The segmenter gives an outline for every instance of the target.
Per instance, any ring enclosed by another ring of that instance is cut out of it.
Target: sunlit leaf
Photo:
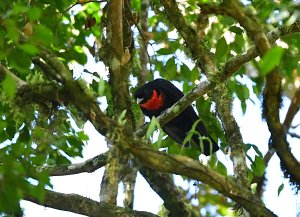
[[[31,7],[28,11],[28,18],[30,21],[37,20],[42,15],[42,11],[41,8],[35,7]]]
[[[219,161],[217,163],[216,170],[217,172],[224,176],[227,176],[227,169],[223,163]]]
[[[262,58],[258,63],[259,69],[260,67],[260,72],[264,75],[265,75],[272,71],[275,67],[279,66],[280,62],[284,52],[284,49],[281,47],[276,46],[269,50],[268,51]]]
[[[20,49],[27,53],[31,55],[36,55],[39,51],[38,47],[33,44],[27,43],[23,44],[20,44],[19,47]]]
[[[216,45],[216,53],[215,53],[217,60],[220,60],[226,56],[228,51],[228,46],[226,41],[224,37],[221,37],[218,41]]]
[[[171,80],[172,78],[173,80],[177,72],[177,66],[175,62],[175,58],[173,57],[171,57],[171,59],[170,57],[166,63],[165,68],[165,78]]]
[[[13,99],[15,97],[16,91],[16,82],[13,78],[13,77],[9,75],[8,74],[2,82],[2,87],[5,94],[11,99]]]
[[[78,132],[77,131],[77,136],[83,141],[87,141],[89,138],[89,136],[82,131]]]
[[[157,121],[155,117],[152,117],[151,121],[148,127],[146,134],[146,138],[150,138],[150,137],[156,129],[157,123]]]
[[[262,177],[265,171],[265,164],[263,158],[256,156],[255,157],[254,163],[251,166],[252,169],[254,174],[257,176],[261,177],[261,175]]]

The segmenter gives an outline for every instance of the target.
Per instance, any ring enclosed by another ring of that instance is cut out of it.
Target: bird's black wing
[[[173,84],[170,81],[162,79],[155,79],[156,83],[166,96],[166,100],[174,104],[185,95]]]

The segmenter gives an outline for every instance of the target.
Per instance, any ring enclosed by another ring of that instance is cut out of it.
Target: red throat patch
[[[157,91],[155,90],[154,89],[151,97],[149,100],[142,104],[140,104],[141,107],[148,110],[156,110],[161,108],[164,104],[164,96],[162,92],[158,97]]]

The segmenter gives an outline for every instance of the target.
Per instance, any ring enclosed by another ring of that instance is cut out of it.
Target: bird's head
[[[134,94],[134,96],[138,104],[140,105],[145,103],[152,98],[152,97],[155,93],[155,91],[157,95],[157,90],[150,86],[151,85],[146,85],[149,83],[146,84],[138,89]]]
[[[164,94],[159,86],[157,86],[156,82],[152,81],[147,83],[141,87],[134,93],[134,97],[135,97],[137,102],[142,109],[149,111],[155,111],[159,110],[164,107],[164,104],[165,98]]]

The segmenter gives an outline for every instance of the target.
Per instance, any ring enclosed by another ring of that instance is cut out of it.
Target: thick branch
[[[44,202],[39,201],[29,196],[25,196],[24,199],[41,205],[61,210],[68,211],[88,216],[97,217],[126,217],[130,216],[141,217],[156,217],[158,216],[151,213],[140,211],[135,211],[116,206],[108,203],[102,202],[98,202],[88,198],[75,194],[65,194],[49,190],[45,190],[46,192],[45,198]]]
[[[132,35],[129,22],[130,4],[129,0],[113,0],[109,3],[108,18],[108,24],[107,29],[108,33],[107,38],[107,49],[110,77],[109,81],[111,88],[112,100],[112,104],[115,116],[119,116],[123,111],[127,111],[125,117],[127,122],[126,127],[127,130],[132,132],[135,127],[135,122],[133,113],[131,109],[131,98],[129,92],[128,79],[130,67],[130,60],[133,53],[132,48]],[[114,149],[114,156],[109,158],[110,162],[107,164],[101,187],[100,198],[106,198],[111,201],[116,200],[118,189],[118,184],[121,177],[129,176],[130,173],[124,173],[126,170],[127,163],[130,158],[129,154],[123,153],[120,150]],[[128,183],[133,177],[127,177],[127,186],[129,190],[131,196],[126,197],[127,199],[132,198],[133,200],[133,188],[128,187],[132,185],[132,183]],[[128,200],[126,204],[132,207],[133,202]]]
[[[169,155],[150,149],[145,146],[140,145],[144,143],[140,140],[131,140],[129,135],[121,139],[127,143],[130,151],[138,158],[144,166],[154,169],[157,171],[172,173],[189,177],[207,184],[218,191],[222,194],[232,199],[245,208],[249,212],[254,216],[275,216],[272,212],[265,208],[261,201],[246,188],[240,186],[234,182],[214,171],[196,161],[184,156],[174,155]]]
[[[214,90],[211,94],[212,98],[216,103],[216,109],[221,120],[224,128],[226,137],[229,144],[228,145],[231,149],[231,154],[230,156],[232,160],[233,164],[234,171],[234,175],[238,184],[240,184],[240,186],[249,187],[248,179],[248,175],[247,173],[248,169],[246,163],[246,157],[245,148],[240,130],[238,125],[233,115],[232,110],[232,98],[229,96],[227,86],[226,88],[226,83],[220,83]]]
[[[23,98],[27,103],[36,102],[40,102],[41,99],[44,102],[49,102],[58,101],[64,104],[70,104],[74,103],[69,96],[69,89],[65,90],[61,85],[47,85],[27,85],[22,88],[22,90],[19,90],[19,96]],[[51,167],[43,168],[49,171],[50,175],[56,176],[61,175],[67,175],[76,174],[82,172],[92,172],[106,164],[107,156],[107,152],[79,164],[68,165]],[[171,210],[170,204],[176,206],[181,207],[184,206],[179,204],[183,202],[181,200],[176,202],[174,195],[168,195],[168,193],[172,194],[173,190],[169,192],[165,192],[165,199],[166,207]],[[186,97],[186,100],[190,100],[190,102],[194,100],[198,94],[203,95],[202,91],[207,91],[208,83],[201,85],[196,90],[192,91],[190,95]],[[95,120],[94,125],[95,126],[101,125],[105,124],[100,121],[103,119],[94,118],[86,113],[86,117],[90,117],[90,120]],[[81,111],[88,111],[88,107],[90,103],[83,104],[79,104],[75,103],[78,109],[84,109]],[[89,98],[83,90],[77,97],[80,98]],[[114,122],[110,127],[110,129],[115,129],[117,127]],[[152,177],[152,183],[159,182],[154,178]],[[186,106],[190,105],[183,98],[183,103],[186,103]],[[161,175],[160,181],[167,182],[167,181],[162,179],[164,178]],[[95,111],[95,115],[101,113],[101,111]],[[163,185],[160,186],[160,188],[164,189]],[[167,200],[172,198],[172,202]],[[163,190],[156,189],[160,192]]]
[[[117,200],[118,190],[118,184],[120,180],[120,170],[122,166],[121,164],[120,166],[120,152],[118,148],[119,147],[114,146],[109,149],[111,150],[109,156],[108,154],[108,159],[102,179],[100,186],[100,191],[99,195],[100,197],[100,201],[102,201],[113,204],[116,204]]]
[[[147,47],[147,41],[144,36],[144,34],[148,33],[148,16],[149,4],[149,0],[143,0],[141,6],[140,18],[141,30],[140,35],[141,33],[142,40],[139,40],[140,49],[139,56],[140,54],[141,67],[141,71],[139,72],[138,81],[140,85],[144,84],[146,81],[148,73],[147,66],[147,65],[149,62]]]

